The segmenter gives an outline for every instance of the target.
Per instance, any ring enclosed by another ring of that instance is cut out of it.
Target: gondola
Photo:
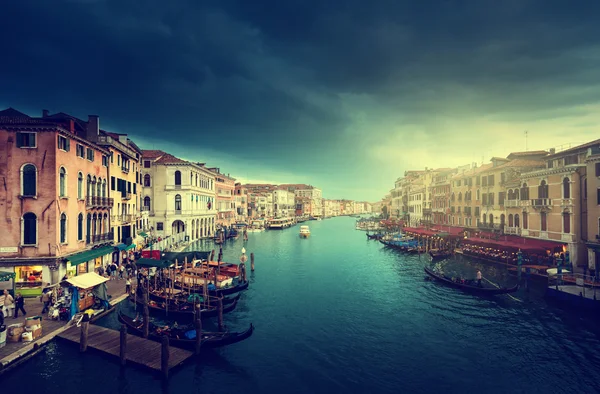
[[[209,296],[215,296],[217,297],[221,295],[225,296],[228,295],[234,294],[238,292],[242,291],[248,288],[249,284],[248,279],[244,282],[238,282],[238,284],[234,286],[213,290],[209,290],[208,293]],[[203,289],[202,285],[190,286],[192,287],[185,286],[185,289],[181,287],[179,282],[175,282],[173,286],[175,289],[182,290],[187,290],[193,293],[203,293]]]
[[[437,261],[442,260],[448,258],[452,256],[452,252],[445,250],[430,250],[429,253],[432,261]]]
[[[155,303],[149,303],[148,306],[150,312],[154,312],[158,314],[174,318],[175,319],[181,319],[193,322],[195,314],[193,308],[193,304],[190,303],[186,305],[186,309],[182,310],[170,309],[172,308],[167,309]],[[214,317],[218,316],[218,308],[215,304],[208,307],[204,304],[202,307],[201,314],[202,318]],[[227,306],[223,306],[223,314],[233,311],[237,305],[237,298],[234,302]],[[130,299],[138,305],[143,307],[143,301],[139,298],[131,297]]]
[[[195,336],[195,330],[187,328],[174,329],[167,331],[162,331],[150,321],[149,328],[149,334],[148,338],[157,342],[161,342],[163,335],[168,335],[169,339],[169,344],[173,346],[188,349],[195,349],[196,339],[188,339],[185,333],[189,333]],[[213,348],[220,347],[236,343],[248,338],[253,334],[254,327],[251,323],[249,328],[242,332],[232,332],[228,331],[220,332],[202,332],[202,348]],[[143,336],[143,321],[136,321],[130,317],[119,312],[118,318],[121,323],[125,324],[130,332],[141,337]]]
[[[184,303],[188,300],[190,295],[187,293],[181,293],[184,294],[180,296],[176,295],[168,299],[171,301],[169,305],[174,304],[176,299],[178,304]],[[167,298],[163,295],[150,292],[149,295],[149,299],[160,303],[165,302]],[[239,292],[236,296],[232,297],[224,297],[222,301],[224,306],[229,305],[236,301],[242,296]],[[209,302],[216,304],[216,299],[213,303],[214,296]]]
[[[367,233],[366,235],[369,240],[375,239],[376,240],[380,240],[382,236],[381,234],[372,234],[372,235]]]
[[[519,287],[518,284],[510,288],[502,287],[504,288],[493,288],[479,287],[474,280],[469,283],[475,283],[473,284],[456,282],[450,278],[439,274],[428,268],[424,267],[425,272],[434,279],[439,281],[451,287],[458,288],[464,291],[475,294],[486,295],[495,295],[513,293],[517,291]]]

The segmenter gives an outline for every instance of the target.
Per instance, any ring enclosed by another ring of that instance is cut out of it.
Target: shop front
[[[114,246],[103,246],[95,249],[88,250],[74,254],[65,258],[67,267],[66,274],[67,278],[72,278],[76,276],[93,272],[102,265],[105,259],[109,259],[114,250]]]
[[[14,269],[4,267],[0,267],[0,294],[5,290],[7,290],[14,295],[14,280],[15,276]]]

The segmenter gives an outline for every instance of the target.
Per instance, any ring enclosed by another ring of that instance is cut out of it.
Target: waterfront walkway
[[[8,367],[12,367],[28,359],[39,352],[43,346],[53,339],[59,334],[65,331],[69,328],[66,321],[57,321],[47,319],[46,315],[42,315],[43,304],[40,301],[39,297],[25,299],[25,309],[27,312],[27,317],[36,316],[42,316],[42,336],[34,341],[26,343],[22,342],[7,342],[3,348],[0,348],[0,374]],[[125,293],[125,280],[110,280],[106,282],[107,286],[108,292],[112,297],[110,301],[111,305],[115,305],[127,297]],[[25,316],[20,316],[16,319],[10,318],[5,318],[5,324],[8,325],[25,321]]]

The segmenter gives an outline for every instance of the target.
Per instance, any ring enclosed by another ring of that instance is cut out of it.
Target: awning
[[[0,282],[7,281],[8,281],[15,278],[15,274],[14,272],[10,272],[0,271]]]
[[[136,247],[136,245],[132,243],[133,244],[128,245],[124,244],[120,244],[114,247],[116,248],[120,251],[127,251]]]
[[[112,246],[102,246],[104,247],[97,248],[74,254],[65,258],[66,260],[70,262],[73,267],[77,265],[94,259],[112,253],[114,249]]]
[[[74,286],[83,289],[88,289],[99,285],[109,280],[93,272],[87,273],[76,276],[64,281]]]
[[[145,237],[144,238],[148,236],[148,234],[144,232],[138,232],[138,236],[139,234],[141,237]]]
[[[183,264],[187,256],[187,260],[190,264],[194,259],[202,259],[206,260],[210,256],[211,252],[205,251],[190,251],[188,252],[162,252],[160,257],[162,260],[166,260],[170,261],[174,263],[176,259],[179,265]]]
[[[162,268],[166,268],[172,265],[173,263],[169,261],[165,260],[160,260],[144,258],[139,258],[135,263],[137,267],[144,267],[148,268],[151,267]]]

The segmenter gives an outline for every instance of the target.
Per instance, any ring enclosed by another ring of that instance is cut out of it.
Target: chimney
[[[42,117],[45,118],[49,116],[49,110],[45,109],[42,112]]]
[[[556,149],[554,148],[550,148],[549,153],[551,155],[556,153]]]
[[[97,142],[100,128],[99,125],[99,116],[95,115],[88,115],[88,120],[86,134],[86,139],[92,142]]]
[[[75,120],[71,119],[69,121],[69,131],[74,134],[75,132],[74,128],[75,129],[74,121]]]

